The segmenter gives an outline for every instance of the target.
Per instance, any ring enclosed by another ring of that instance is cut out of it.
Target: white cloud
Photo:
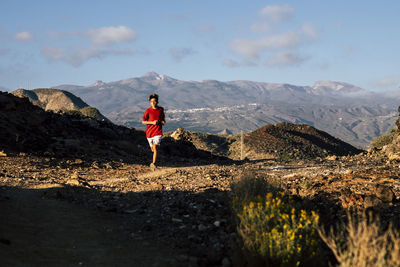
[[[259,13],[263,20],[250,25],[250,30],[263,35],[252,39],[242,38],[233,39],[229,44],[233,52],[238,56],[243,57],[238,65],[242,66],[246,65],[251,66],[258,65],[261,61],[266,66],[281,66],[298,65],[309,59],[310,57],[303,56],[297,52],[301,46],[309,45],[321,37],[316,27],[310,23],[305,23],[298,25],[296,29],[288,30],[279,32],[278,24],[290,20],[294,15],[295,9],[287,5],[269,5],[264,7]],[[230,66],[230,65],[237,66],[233,62],[226,61],[224,64]],[[247,65],[245,62],[252,63]]]
[[[257,22],[259,23],[255,23],[251,26],[251,30],[255,32],[259,32],[261,33],[266,32],[270,32],[272,30],[272,26],[271,23],[267,22]]]
[[[319,34],[316,28],[315,28],[313,24],[309,23],[304,23],[302,26],[302,31],[305,36],[306,37],[310,39],[314,40],[319,38]]]
[[[270,5],[263,8],[259,13],[261,16],[265,17],[274,22],[281,22],[289,20],[293,17],[294,13],[294,9],[287,4],[282,6],[276,5]]]
[[[92,29],[87,32],[87,35],[93,44],[98,45],[110,45],[116,43],[130,42],[135,40],[137,37],[137,33],[128,27],[124,26],[119,26],[115,27],[112,26],[108,27],[104,27],[96,29]]]
[[[293,66],[302,64],[302,63],[308,59],[308,57],[302,56],[298,54],[291,52],[281,52],[274,55],[268,59],[265,63],[266,66]]]
[[[180,62],[181,61],[186,57],[196,53],[193,49],[189,48],[170,48],[169,51],[172,57],[176,62]]]
[[[222,63],[224,65],[231,68],[239,67],[244,66],[249,67],[253,67],[258,66],[258,63],[252,60],[250,60],[246,59],[239,62],[232,59],[224,59]]]
[[[93,58],[99,58],[97,59],[103,58],[108,55],[129,55],[133,53],[131,50],[126,50],[104,49],[100,49],[95,47],[79,48],[71,48],[67,49],[58,47],[47,47],[42,49],[42,54],[46,56],[50,61],[60,61],[65,62],[72,65],[72,66],[77,67],[81,65],[85,62]]]
[[[227,66],[232,68],[240,66],[241,65],[237,62],[231,59],[224,59],[223,61],[223,65]]]
[[[59,61],[67,63],[77,67],[89,60],[95,58],[100,59],[107,56],[120,55],[130,55],[134,53],[149,54],[149,50],[138,50],[135,52],[129,49],[122,49],[110,48],[115,45],[136,40],[137,34],[130,28],[126,26],[117,26],[115,27],[111,26],[109,27],[103,27],[96,29],[91,29],[87,31],[73,31],[61,33],[50,33],[55,39],[65,39],[64,43],[68,42],[70,38],[89,39],[92,44],[90,47],[77,47],[55,46],[43,48],[41,52],[49,61]]]
[[[294,48],[298,46],[301,41],[301,36],[296,32],[287,32],[285,33],[266,37],[256,40],[251,40],[239,39],[233,40],[230,44],[234,52],[238,53],[240,55],[253,58],[259,58],[262,52],[266,50],[275,49],[281,49]]]
[[[20,32],[15,34],[15,39],[18,41],[24,42],[28,42],[32,40],[33,40],[34,37],[33,34],[30,33],[25,31],[26,32]]]
[[[393,88],[398,87],[400,83],[399,79],[396,79],[391,77],[388,77],[372,82],[372,86],[376,88]]]

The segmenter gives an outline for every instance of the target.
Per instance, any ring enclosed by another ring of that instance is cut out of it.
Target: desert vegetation
[[[339,230],[335,232],[332,227],[329,233],[326,233],[323,228],[319,228],[320,236],[332,251],[340,267],[361,266],[386,266],[391,267],[400,266],[400,238],[398,230],[390,224],[385,230],[382,226],[379,219],[375,217],[370,213],[364,211],[357,216],[353,214],[347,213],[348,224],[339,225]]]
[[[374,138],[370,145],[371,148],[376,149],[382,149],[384,146],[389,144],[392,143],[394,137],[396,133],[396,129],[391,129],[386,133],[380,136]]]
[[[254,177],[250,174],[245,174],[232,185],[232,204],[237,224],[237,230],[238,234],[237,247],[241,256],[239,265],[250,266],[338,266],[342,267],[359,266],[400,266],[400,236],[398,230],[390,223],[385,225],[381,223],[378,217],[365,210],[347,210],[343,221],[323,225],[319,220],[318,210],[305,210],[303,200],[293,197],[274,186],[261,177]]]

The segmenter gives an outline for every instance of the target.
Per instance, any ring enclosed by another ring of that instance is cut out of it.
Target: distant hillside
[[[149,71],[144,76],[106,83],[99,81],[87,86],[63,85],[54,87],[69,91],[82,98],[91,105],[96,107],[115,123],[137,127],[144,127],[140,124],[144,109],[148,107],[147,96],[154,92],[160,94],[160,105],[166,108],[167,121],[166,130],[173,130],[180,127],[190,130],[212,133],[218,133],[225,130],[235,133],[254,130],[266,124],[280,122],[305,123],[323,130],[345,141],[361,147],[366,147],[374,137],[380,135],[393,127],[397,116],[395,112],[400,101],[399,94],[391,95],[370,92],[356,86],[344,82],[320,81],[311,86],[300,86],[288,84],[268,83],[248,81],[233,81],[225,82],[213,80],[195,81],[183,81]]]
[[[49,110],[59,112],[57,111],[65,112],[78,111],[84,115],[95,119],[102,120],[109,120],[104,116],[95,108],[91,107],[80,98],[69,92],[63,90],[55,89],[50,89],[41,88],[39,89],[29,90],[19,89],[11,93],[18,97],[27,97],[34,105],[38,106],[47,111]]]

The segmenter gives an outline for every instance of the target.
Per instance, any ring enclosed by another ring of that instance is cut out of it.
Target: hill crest
[[[97,109],[90,106],[86,103],[80,98],[76,96],[72,93],[64,90],[49,88],[40,88],[32,90],[19,89],[11,93],[14,95],[21,98],[26,97],[33,104],[40,107],[46,111],[62,112],[79,111],[84,115],[95,119],[102,120],[109,120],[100,113]]]

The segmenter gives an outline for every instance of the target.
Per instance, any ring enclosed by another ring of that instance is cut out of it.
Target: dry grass
[[[363,213],[361,217],[357,218],[348,213],[348,217],[349,223],[345,226],[341,226],[343,232],[339,234],[335,234],[333,230],[328,234],[321,228],[319,228],[319,233],[322,239],[332,251],[338,262],[340,267],[388,267],[400,266],[400,237],[398,232],[390,224],[386,231],[382,231],[379,220]]]

